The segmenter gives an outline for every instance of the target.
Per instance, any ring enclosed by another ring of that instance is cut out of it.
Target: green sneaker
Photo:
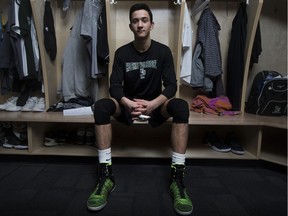
[[[98,211],[104,208],[107,203],[107,200],[110,193],[114,190],[115,186],[115,182],[112,173],[111,164],[102,163],[100,164],[99,165],[99,170],[98,175],[99,175],[95,190],[93,192],[89,197],[87,201],[87,206],[88,210],[94,211]]]
[[[173,198],[173,205],[176,212],[181,215],[191,215],[193,208],[192,202],[189,197],[187,193],[186,189],[183,183],[184,174],[185,166],[183,165],[172,165],[171,168],[171,178],[172,176],[171,182],[169,187],[171,194]]]

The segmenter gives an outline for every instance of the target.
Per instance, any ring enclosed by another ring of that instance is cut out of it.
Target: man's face
[[[131,18],[131,22],[129,25],[130,29],[134,34],[135,38],[147,38],[150,34],[150,32],[153,28],[154,24],[155,23],[151,22],[148,12],[145,10],[138,10],[133,12]]]

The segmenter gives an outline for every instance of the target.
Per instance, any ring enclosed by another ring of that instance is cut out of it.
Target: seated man
[[[95,129],[98,150],[99,166],[99,174],[96,188],[88,199],[87,204],[88,209],[94,211],[100,210],[106,205],[109,194],[115,187],[115,182],[112,172],[111,148],[112,130],[110,119],[111,115],[119,121],[127,125],[133,124],[133,121],[138,119],[140,115],[145,115],[150,117],[148,120],[150,125],[154,127],[158,126],[165,122],[169,117],[172,117],[171,141],[172,149],[171,182],[169,187],[173,198],[174,208],[176,212],[182,215],[188,215],[192,213],[193,206],[184,186],[183,181],[185,165],[185,156],[189,130],[188,126],[189,112],[189,107],[187,102],[181,99],[174,98],[177,88],[176,78],[171,50],[167,46],[155,41],[150,38],[150,31],[154,28],[153,16],[149,7],[145,4],[135,4],[130,9],[129,15],[130,21],[129,26],[134,35],[135,40],[121,47],[115,52],[115,56],[112,73],[110,79],[110,91],[111,98],[107,98],[101,99],[96,102],[94,107]],[[162,82],[164,88],[162,91]]]

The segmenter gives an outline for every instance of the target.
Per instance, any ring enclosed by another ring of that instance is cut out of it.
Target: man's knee
[[[178,98],[174,98],[170,100],[167,105],[167,112],[168,112],[170,116],[172,116],[174,124],[175,123],[188,123],[189,119],[189,114],[190,114],[189,110],[189,106],[187,102],[185,100]]]
[[[108,98],[104,98],[95,102],[94,107],[94,116],[95,124],[98,125],[102,125],[111,123],[110,117],[114,114],[116,110],[116,106],[113,100]]]

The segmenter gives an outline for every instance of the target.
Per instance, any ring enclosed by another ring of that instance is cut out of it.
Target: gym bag
[[[287,77],[284,78],[281,74],[275,71],[264,71],[257,73],[253,81],[250,93],[245,107],[245,111],[249,113],[266,116],[279,116],[287,114]]]

